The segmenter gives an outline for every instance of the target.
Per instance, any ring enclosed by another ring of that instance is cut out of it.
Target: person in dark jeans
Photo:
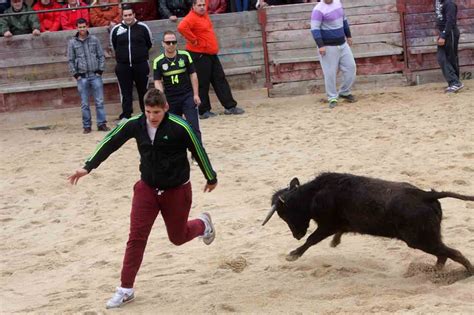
[[[168,103],[170,107],[169,112],[179,116],[183,115],[193,128],[200,141],[202,142],[201,132],[199,126],[198,107],[201,102],[199,96],[199,87],[198,80],[193,61],[190,55],[187,51],[177,49],[177,41],[176,34],[172,31],[168,30],[164,32],[162,44],[164,48],[164,53],[155,58],[152,64],[155,88],[165,93]]]
[[[457,7],[453,0],[435,0],[435,10],[439,34],[437,42],[437,59],[442,71],[443,75],[449,85],[444,92],[453,93],[457,92],[464,87],[460,80],[460,74],[458,56],[458,48],[460,33],[457,24]]]
[[[219,49],[212,22],[209,17],[206,7],[206,0],[193,0],[193,5],[192,9],[183,19],[178,26],[178,30],[186,40],[186,48],[190,53],[195,65],[199,83],[199,95],[201,102],[199,109],[200,119],[206,119],[217,115],[211,111],[211,106],[209,96],[209,88],[211,83],[220,102],[225,108],[224,114],[229,115],[234,115],[243,114],[244,110],[238,107],[225,76],[223,69],[217,54]]]
[[[148,77],[150,70],[148,62],[149,56],[149,51],[152,46],[152,33],[147,25],[136,20],[133,8],[129,5],[122,6],[122,15],[123,21],[115,26],[110,33],[110,40],[115,53],[117,64],[115,70],[119,84],[122,102],[122,112],[119,117],[119,120],[130,118],[133,112],[133,84],[135,83],[137,89],[140,107],[141,111],[144,112],[144,102],[143,98],[148,88]]]

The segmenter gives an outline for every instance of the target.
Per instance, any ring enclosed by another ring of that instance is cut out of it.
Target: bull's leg
[[[307,239],[303,245],[292,251],[287,255],[286,260],[289,261],[293,261],[301,257],[308,248],[318,243],[331,235],[335,233],[335,231],[331,229],[332,230],[325,229],[318,227]]]
[[[463,265],[471,275],[474,275],[474,268],[468,259],[463,256],[461,252],[455,249],[449,247],[441,243],[442,247],[440,249],[441,255],[438,254],[438,257],[440,256],[445,256]],[[438,262],[439,262],[439,258],[438,258]]]
[[[343,233],[344,232],[337,232],[334,236],[330,244],[331,247],[335,247],[339,245],[341,241],[341,237]]]
[[[451,248],[440,242],[440,243],[432,246],[420,245],[409,244],[410,247],[417,248],[426,252],[433,255],[437,256],[438,259],[435,268],[440,269],[443,267],[448,257],[453,260],[457,262],[464,266],[471,275],[474,275],[474,268],[468,259],[463,256],[461,252],[455,249]]]
[[[439,256],[438,255],[437,260],[435,267],[437,270],[441,270],[444,266],[446,262],[448,257],[444,256]]]

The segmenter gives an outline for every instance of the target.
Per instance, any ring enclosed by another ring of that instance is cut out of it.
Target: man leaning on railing
[[[36,14],[21,14],[23,15],[6,16],[0,18],[0,36],[9,37],[16,35],[27,34],[31,33],[36,36],[40,34],[40,24]],[[10,13],[14,13],[31,11],[33,10],[22,1],[24,0],[11,0],[11,7],[4,11],[5,14]]]

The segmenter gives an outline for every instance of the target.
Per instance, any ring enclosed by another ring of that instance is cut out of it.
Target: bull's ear
[[[290,190],[291,190],[300,186],[300,183],[297,177],[294,177],[290,182]]]

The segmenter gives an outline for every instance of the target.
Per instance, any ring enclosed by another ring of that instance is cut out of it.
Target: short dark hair
[[[162,108],[166,105],[167,101],[164,93],[161,91],[155,88],[150,88],[146,93],[144,96],[144,100],[145,106],[157,107],[161,107]]]
[[[132,10],[133,13],[135,13],[132,5],[128,3],[125,3],[121,5],[121,7],[122,11],[127,10]]]
[[[166,30],[163,34],[163,41],[166,35],[173,35],[176,37],[177,37],[175,32],[170,30]]]
[[[76,26],[80,24],[88,24],[87,20],[83,18],[78,18],[76,21]]]

